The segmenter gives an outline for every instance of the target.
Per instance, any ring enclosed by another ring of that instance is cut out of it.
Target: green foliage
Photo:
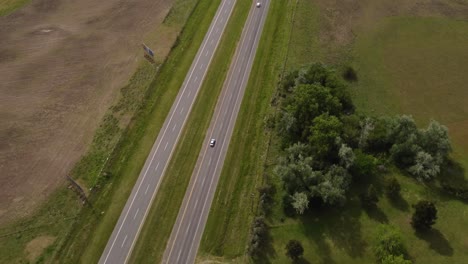
[[[347,171],[343,168],[335,165],[333,165],[321,180],[321,181],[318,185],[314,190],[316,195],[322,198],[323,202],[330,205],[343,205],[346,200],[346,192],[349,188],[351,180],[349,175]]]
[[[371,155],[363,153],[362,151],[358,150],[355,153],[355,157],[354,162],[350,169],[351,174],[356,178],[361,179],[368,177],[374,176],[376,174],[377,170],[377,164],[378,162],[376,158]]]
[[[417,179],[421,181],[426,180],[430,180],[432,179],[439,174],[440,170],[440,165],[439,167],[440,162],[433,158],[430,154],[423,151],[419,151],[417,155],[415,160],[415,164],[408,169],[408,170],[412,175],[416,176]]]
[[[387,195],[392,199],[399,197],[401,189],[401,187],[398,181],[394,176],[386,181],[385,190]]]
[[[333,158],[336,154],[337,150],[337,146],[336,141],[340,137],[342,129],[342,124],[340,120],[335,116],[327,114],[323,114],[313,119],[313,126],[310,127],[310,136],[307,138],[314,154],[314,157],[318,157],[319,159],[324,160]]]
[[[323,113],[329,113],[333,115],[338,115],[341,111],[341,105],[338,99],[331,94],[330,89],[320,85],[302,84],[296,86],[293,92],[286,102],[285,111],[294,118],[294,122],[290,131],[293,137],[293,142],[298,141],[306,141],[308,134],[308,129],[314,122],[314,118],[315,118]]]
[[[384,264],[411,264],[412,262],[412,261],[405,259],[403,255],[399,255],[397,256],[393,255],[389,255],[382,259],[381,263]]]
[[[309,203],[307,194],[303,192],[299,193],[296,192],[291,198],[292,198],[292,202],[291,204],[298,214],[303,214],[306,209],[308,209]]]
[[[437,218],[437,210],[433,202],[427,201],[420,201],[414,206],[415,210],[412,217],[411,222],[411,226],[412,224],[413,228],[419,231],[423,231],[431,229],[432,225],[434,225]]]
[[[286,245],[285,250],[286,248],[286,255],[293,260],[297,260],[298,259],[303,255],[304,251],[304,249],[302,245],[299,241],[295,240],[290,240]]]
[[[377,231],[373,248],[374,253],[379,262],[383,263],[383,261],[390,256],[402,256],[406,254],[406,251],[402,240],[402,236],[400,232],[394,227],[389,225],[380,225]]]
[[[274,202],[273,198],[275,191],[275,189],[270,185],[266,184],[258,188],[259,196],[259,206],[264,215],[266,215],[269,213],[272,206]]]
[[[254,219],[252,226],[251,237],[249,242],[248,253],[249,255],[253,257],[258,256],[262,249],[265,245],[267,238],[268,229],[263,217],[258,217]]]
[[[351,167],[354,163],[355,157],[355,155],[352,149],[345,144],[341,144],[338,154],[340,161],[341,165],[345,168],[347,169]]]
[[[361,195],[361,200],[364,206],[365,207],[370,208],[375,207],[379,199],[377,192],[373,184],[370,184],[366,191],[366,192]]]

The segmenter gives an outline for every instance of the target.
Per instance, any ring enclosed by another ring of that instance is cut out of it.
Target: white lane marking
[[[190,228],[191,224],[191,222],[190,222],[185,233],[185,236],[187,236],[187,234]]]
[[[190,97],[191,91],[189,91],[188,96],[189,97]]]
[[[164,150],[166,150],[169,142],[167,142],[165,146]]]
[[[146,195],[150,186],[148,183],[145,193],[145,195]]]
[[[225,9],[224,14],[226,14],[227,10],[228,9]]]
[[[195,76],[195,78],[194,82],[196,82],[198,80],[198,76]]]
[[[219,31],[219,28],[216,28],[216,35]]]
[[[138,208],[133,218],[135,220],[137,215],[139,211],[139,208]]]
[[[212,158],[210,156],[210,159],[208,165],[212,164],[211,163]]]
[[[126,241],[127,237],[127,235],[126,235],[123,242],[121,246],[121,249],[123,247]]]
[[[208,49],[205,53],[205,57],[208,56]]]
[[[204,65],[202,62],[199,67],[201,69],[202,69]],[[214,39],[212,39],[211,42],[212,45]]]
[[[158,168],[160,163],[158,161],[158,163],[154,170],[156,172]]]
[[[211,39],[210,44],[211,45],[213,45],[214,39]]]
[[[205,178],[204,176],[201,184],[203,186],[206,176]]]
[[[203,212],[205,209],[206,204],[209,199],[210,193],[211,188],[215,177],[212,177],[211,182],[209,186],[208,193],[204,202],[203,207],[201,211]],[[195,234],[191,240],[191,244],[193,245],[194,240],[198,231],[201,221],[203,217],[198,218],[198,223],[195,230]],[[216,174],[217,168],[222,155],[219,155],[217,160],[215,169],[214,170],[214,174]],[[227,130],[229,131],[232,123],[233,114],[230,118],[229,123]],[[237,105],[237,103],[239,99],[241,93],[239,92],[236,99],[235,105]],[[190,247],[188,254],[189,259],[193,248],[194,247]],[[222,142],[221,147],[221,149],[224,145],[225,141],[227,137],[225,137]],[[255,41],[257,41],[258,31],[258,27],[255,38]],[[243,83],[245,78],[245,74],[244,73],[241,84]],[[262,20],[264,23],[264,19],[262,16]],[[249,25],[250,23],[252,21],[249,21]],[[211,202],[212,200],[214,198],[211,198]]]
[[[181,248],[178,255],[176,263],[177,262],[178,263],[182,252],[182,248]]]
[[[170,248],[169,253],[167,256],[166,260],[163,260],[163,263],[167,263],[167,260],[170,260],[175,243],[175,239],[174,239]],[[183,221],[187,209],[187,205],[186,205],[183,212],[182,216],[181,221]],[[181,225],[178,225],[176,232],[175,236],[176,238],[180,230]],[[189,196],[189,202],[192,195],[193,189],[193,185]],[[197,181],[199,173],[199,170],[196,175],[195,183]],[[229,18],[232,13],[233,8],[230,9]],[[228,2],[223,2],[223,7],[225,3],[231,3],[231,1],[226,1]],[[251,20],[249,20],[248,24],[248,28],[250,26]],[[205,148],[205,153],[208,148],[207,144]],[[216,17],[215,22],[217,21],[219,17]],[[216,48],[219,43],[219,41],[216,46],[214,50],[216,50]],[[210,58],[210,62],[213,57],[212,55]],[[237,64],[238,57],[236,60],[235,64]],[[216,121],[218,119],[219,115],[216,117]],[[223,104],[224,102],[225,96],[224,98],[223,96]],[[204,76],[206,75],[206,71],[205,70]],[[225,28],[225,24],[224,23],[223,28]],[[208,37],[210,37],[211,33],[210,33]],[[191,249],[189,252],[190,253]]]
[[[229,97],[229,102],[232,98],[232,94],[230,94]]]
[[[180,112],[180,114],[182,114],[184,109],[183,106]]]
[[[173,133],[175,129],[177,125],[177,124],[174,124],[172,131]]]

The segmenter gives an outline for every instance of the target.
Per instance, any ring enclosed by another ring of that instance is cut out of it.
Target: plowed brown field
[[[118,95],[119,89],[124,85],[136,68],[142,58],[140,45],[147,31],[161,23],[174,0],[81,0],[77,1],[65,0],[37,0],[8,16],[0,18],[0,224],[8,222],[19,217],[27,215],[55,189],[63,183],[66,175],[75,163],[86,150],[103,115]]]

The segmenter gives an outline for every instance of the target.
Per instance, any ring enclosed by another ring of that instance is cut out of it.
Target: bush
[[[413,262],[409,260],[406,260],[403,256],[403,255],[396,256],[394,255],[390,255],[386,257],[380,262],[383,264],[410,264]]]
[[[358,79],[356,71],[350,66],[348,66],[343,73],[343,77],[346,81],[353,82],[357,81]]]
[[[373,249],[374,253],[377,258],[379,262],[383,263],[384,260],[390,256],[396,256],[405,255],[406,251],[404,245],[402,241],[402,237],[399,231],[395,227],[388,225],[380,225],[377,232]]]
[[[275,192],[275,189],[270,185],[266,184],[261,187],[258,188],[259,196],[260,197],[259,202],[259,206],[262,211],[265,215],[269,213],[274,202],[273,196]]]
[[[393,199],[399,197],[401,189],[401,187],[398,181],[394,176],[386,181],[385,189],[388,196],[389,197]]]
[[[293,260],[297,260],[298,259],[302,256],[304,251],[303,247],[299,241],[295,240],[290,240],[287,244],[285,248],[286,250],[286,255]]]
[[[451,185],[446,183],[442,183],[442,188],[448,193],[454,196],[459,199],[463,200],[464,201],[468,201],[468,188],[466,187],[457,187],[451,186]]]
[[[367,177],[371,177],[375,175],[377,171],[377,159],[371,155],[366,154],[358,150],[359,151],[355,151],[355,157],[353,166],[351,166],[350,171],[354,178],[363,179]]]
[[[379,199],[375,187],[371,184],[370,184],[366,192],[361,195],[361,200],[363,204],[364,207],[370,208],[375,207]]]
[[[265,222],[263,218],[261,217],[256,217],[252,225],[252,229],[250,241],[248,249],[248,254],[253,257],[258,256],[265,244],[267,239],[267,234],[268,230]]]
[[[424,231],[429,229],[434,225],[437,218],[437,210],[433,202],[427,201],[420,201],[414,206],[415,210],[412,217],[411,224],[416,231]]]

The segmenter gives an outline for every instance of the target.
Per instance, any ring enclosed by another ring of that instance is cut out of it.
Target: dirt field
[[[73,165],[87,149],[96,128],[105,112],[115,99],[120,88],[124,85],[136,68],[142,57],[140,45],[146,33],[162,22],[174,0],[107,0],[103,1],[87,0],[74,1],[68,0],[37,0],[8,16],[0,18],[0,200],[0,224],[6,223],[19,217],[27,215],[56,188],[62,184]]]

